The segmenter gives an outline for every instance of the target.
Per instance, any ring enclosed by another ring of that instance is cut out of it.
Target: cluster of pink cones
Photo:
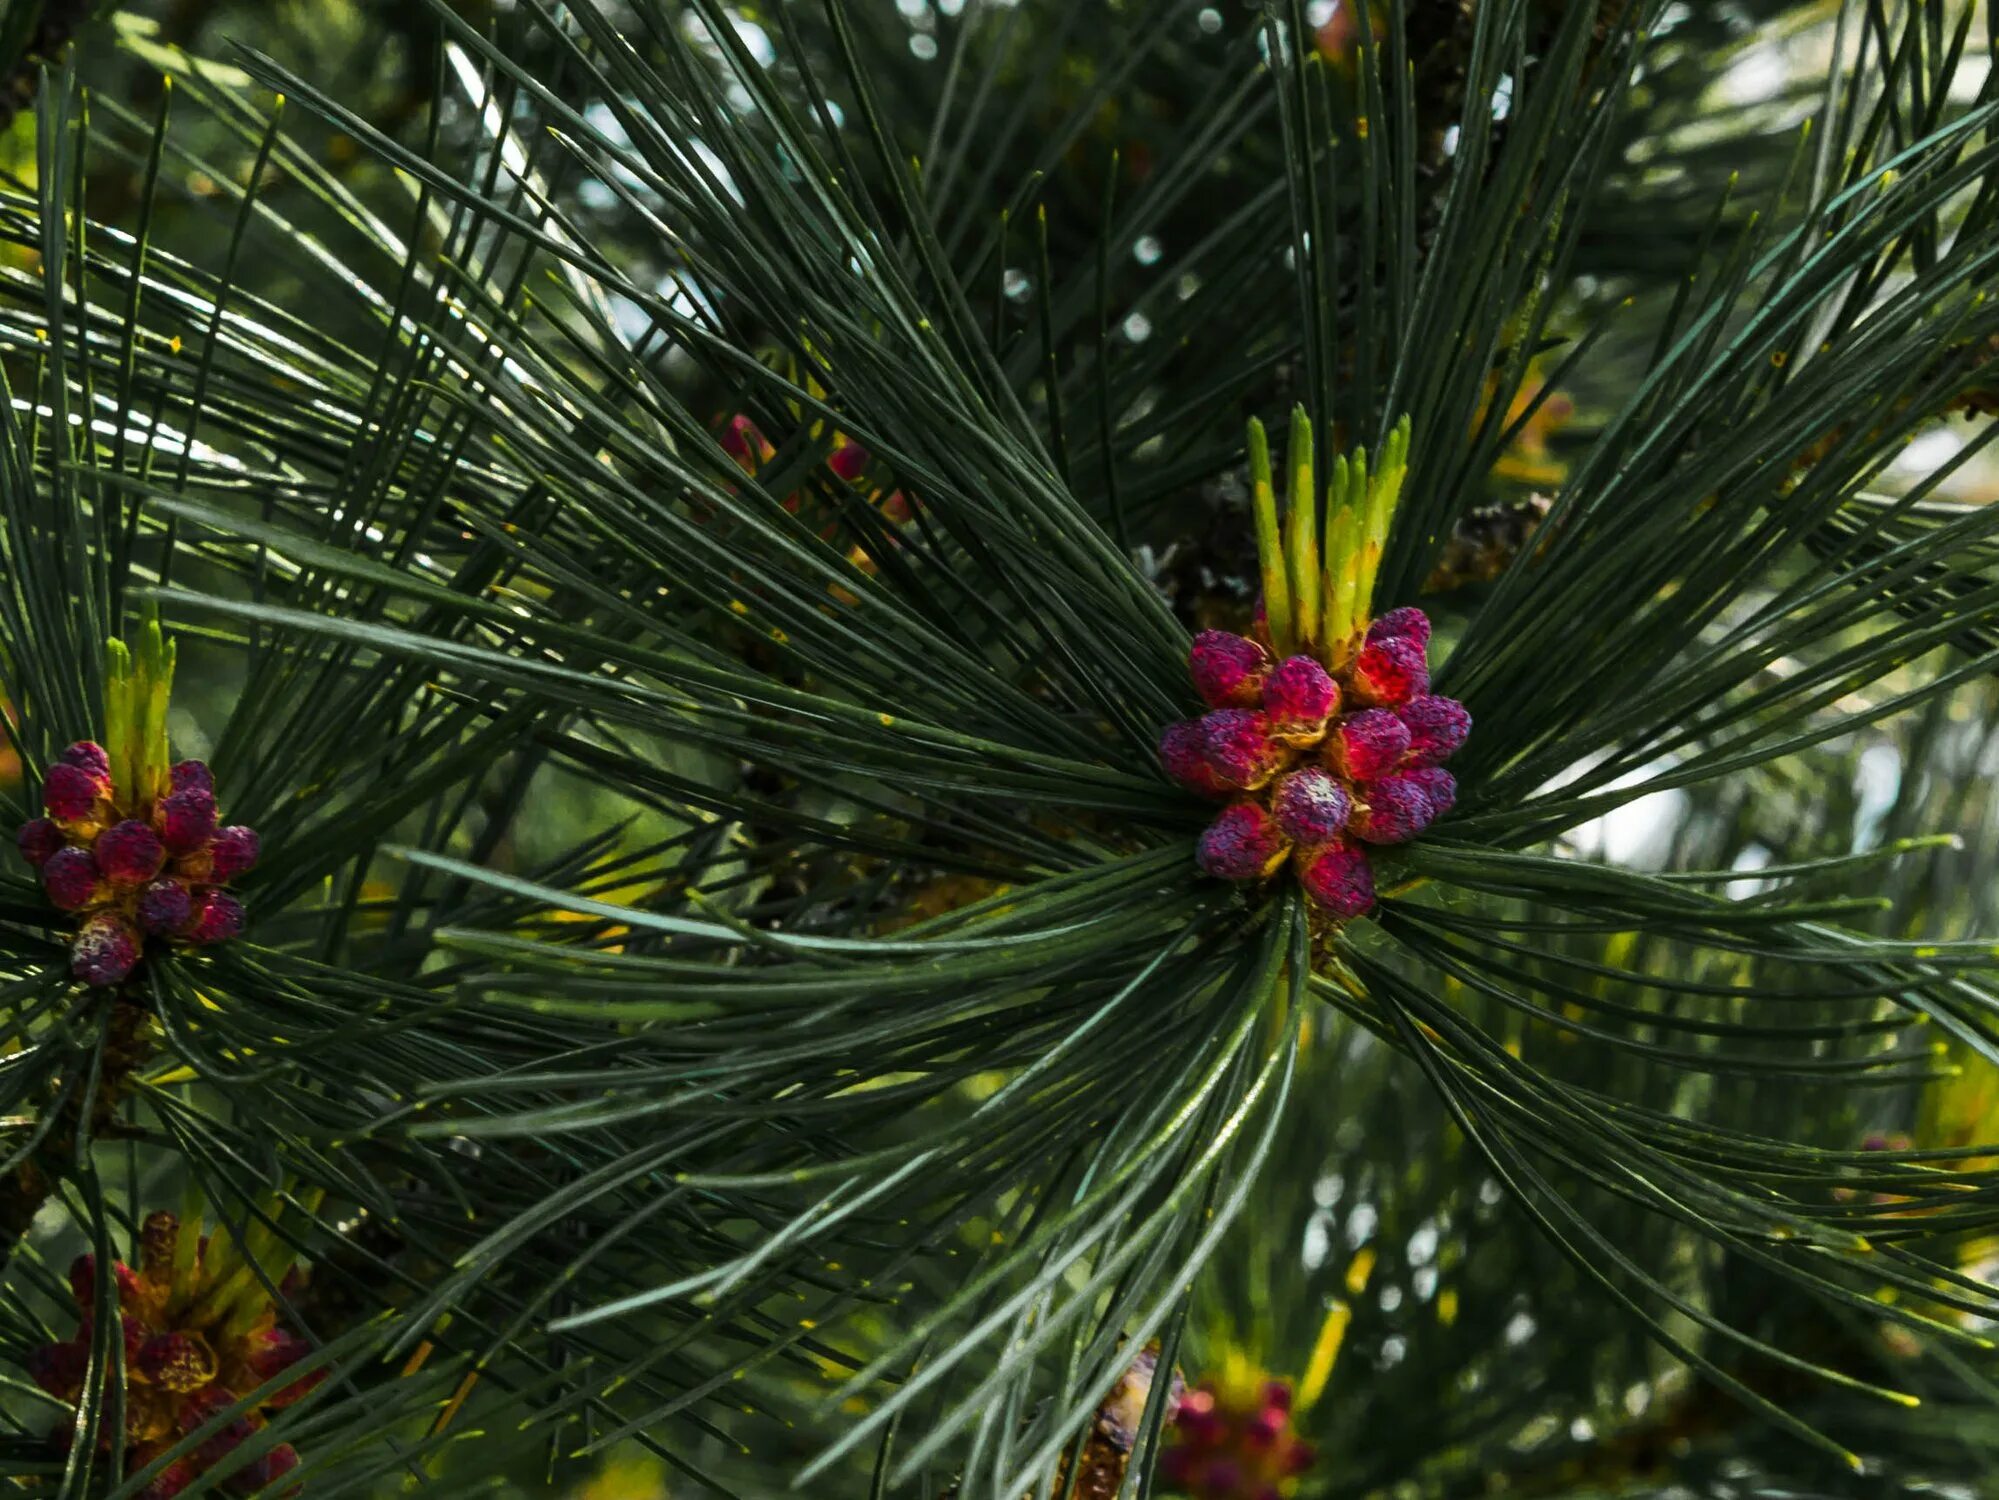
[[[1283,1381],[1269,1380],[1246,1392],[1206,1382],[1183,1398],[1173,1415],[1173,1436],[1161,1459],[1160,1476],[1172,1488],[1197,1500],[1281,1500],[1292,1493],[1297,1477],[1313,1463],[1314,1450],[1298,1436],[1292,1422],[1291,1388]]]
[[[312,1353],[312,1346],[280,1325],[269,1295],[232,1244],[183,1228],[176,1215],[163,1211],[151,1214],[141,1227],[139,1267],[113,1262],[114,1290],[124,1349],[125,1462],[132,1473],[169,1453],[225,1412],[236,1411],[200,1443],[165,1465],[140,1492],[140,1500],[171,1500],[267,1425],[264,1412],[285,1408],[309,1394],[327,1375],[322,1365],[244,1409],[241,1398],[277,1379]],[[96,1259],[86,1254],[74,1262],[68,1276],[81,1327],[73,1338],[36,1349],[27,1361],[32,1379],[57,1400],[76,1405],[85,1394],[98,1300]],[[260,1490],[296,1469],[300,1458],[291,1445],[280,1442],[228,1476],[227,1487],[246,1494]],[[108,1451],[113,1437],[107,1430],[100,1441]]]
[[[220,826],[211,774],[204,762],[189,760],[172,766],[162,787],[120,788],[114,785],[108,753],[93,741],[70,745],[49,770],[43,786],[45,814],[22,827],[17,843],[54,905],[81,918],[71,949],[73,975],[87,985],[102,987],[120,984],[140,962],[147,938],[201,946],[225,941],[242,931],[243,907],[224,887],[255,864],[261,847],[256,832],[244,825]]]
[[[1189,662],[1194,684],[1211,710],[1200,718],[1169,725],[1159,741],[1162,765],[1178,783],[1226,804],[1201,837],[1196,856],[1205,873],[1243,883],[1275,876],[1288,863],[1315,906],[1337,919],[1359,916],[1374,906],[1375,886],[1367,846],[1402,843],[1416,836],[1454,805],[1457,784],[1442,764],[1466,741],[1471,719],[1461,702],[1428,693],[1430,621],[1420,609],[1405,606],[1371,623],[1359,648],[1335,672],[1315,656],[1299,654],[1277,660],[1259,640],[1220,631],[1204,631],[1194,641]]]

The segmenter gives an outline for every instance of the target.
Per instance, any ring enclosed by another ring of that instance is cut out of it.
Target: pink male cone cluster
[[[233,1258],[212,1267],[208,1237],[183,1250],[181,1225],[173,1213],[155,1212],[142,1225],[140,1267],[114,1262],[115,1293],[124,1346],[125,1468],[134,1474],[304,1358],[312,1346],[281,1327],[263,1286]],[[171,1500],[267,1424],[264,1412],[285,1408],[308,1394],[326,1375],[323,1366],[264,1396],[254,1408],[238,1412],[187,1453],[168,1464],[139,1492],[141,1500]],[[72,1339],[35,1349],[28,1359],[29,1374],[46,1392],[72,1405],[85,1393],[98,1299],[96,1258],[85,1254],[73,1263],[68,1277],[82,1326]],[[277,1444],[229,1476],[227,1487],[247,1494],[258,1490],[296,1469],[300,1457],[289,1444]],[[108,1452],[112,1434],[105,1432],[100,1443]],[[59,1443],[69,1437],[66,1427],[55,1434]]]
[[[1283,1381],[1271,1380],[1250,1391],[1236,1392],[1205,1383],[1185,1397],[1173,1415],[1173,1436],[1160,1461],[1160,1477],[1174,1489],[1198,1500],[1281,1500],[1293,1492],[1296,1477],[1313,1463],[1313,1448],[1298,1437],[1291,1420],[1291,1390]]]
[[[1173,779],[1204,796],[1228,801],[1200,839],[1196,857],[1205,873],[1242,883],[1266,879],[1289,863],[1313,903],[1336,918],[1353,918],[1371,909],[1376,896],[1367,846],[1405,843],[1453,806],[1457,785],[1442,764],[1466,741],[1471,719],[1461,702],[1428,694],[1429,619],[1418,609],[1407,606],[1373,621],[1359,650],[1336,675],[1315,657],[1297,654],[1276,662],[1258,640],[1218,630],[1197,635],[1190,654],[1190,675],[1210,711],[1199,719],[1170,724],[1159,740],[1162,765]]]
[[[163,787],[115,788],[107,752],[93,741],[69,745],[43,782],[45,815],[22,826],[17,841],[22,855],[39,873],[50,902],[82,919],[71,945],[73,975],[90,986],[112,986],[124,980],[141,960],[147,938],[199,946],[225,941],[242,931],[243,907],[224,887],[255,864],[261,847],[256,832],[245,826],[219,826],[212,777],[205,763],[189,760],[173,766]]]

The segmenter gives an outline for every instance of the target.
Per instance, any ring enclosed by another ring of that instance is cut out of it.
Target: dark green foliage
[[[316,1265],[293,1310],[336,1371],[282,1426],[312,1496],[575,1478],[629,1440],[677,1470],[674,1493],[1019,1496],[1068,1446],[1137,1341],[1211,1361],[1234,1339],[1302,1374],[1331,1296],[1366,1293],[1313,1421],[1325,1457],[1308,1493],[1470,1493],[1492,1469],[1547,1488],[1646,1479],[1661,1411],[1692,1408],[1689,1479],[1731,1465],[1839,1493],[1857,1452],[1891,1483],[1979,1474],[1990,1461],[1990,1286],[1955,1268],[1999,1220],[1982,1142],[1863,1152],[1868,1128],[1908,1128],[1947,1071],[1999,1063],[1986,746],[1999,627],[1998,509],[1948,503],[1988,432],[1901,495],[1883,481],[1907,441],[1983,390],[1999,239],[1994,92],[1968,5],[1844,6],[1851,67],[1721,118],[1699,92],[1723,56],[1806,8],[1483,4],[1401,13],[1347,63],[1302,54],[1303,6],[969,5],[913,31],[890,7],[579,2],[402,21],[439,94],[423,111],[357,110],[301,66],[249,50],[136,108],[55,82],[38,101],[36,186],[2,195],[0,353],[0,673],[29,775],[93,724],[99,642],[157,604],[207,690],[173,726],[267,839],[246,942],[146,970],[159,1041],[93,1149],[72,1139],[119,1013],[67,985],[58,924],[19,865],[0,875],[8,1167],[36,1158],[73,1233],[31,1235],[13,1257],[0,1341],[9,1369],[50,1336],[63,1258],[196,1185],[224,1222],[254,1215]],[[1309,407],[1328,453],[1413,425],[1412,469],[1374,604],[1412,603],[1461,517],[1516,492],[1494,475],[1544,381],[1579,401],[1550,514],[1497,580],[1438,599],[1440,687],[1473,710],[1457,813],[1381,866],[1382,906],[1320,949],[1289,886],[1247,900],[1191,864],[1204,810],[1157,771],[1157,729],[1190,711],[1184,614],[1141,563],[1197,536],[1240,461],[1241,419]],[[65,1412],[6,1374],[0,1468],[80,1494],[137,1494],[84,1440],[67,1464],[43,1436]],[[1593,857],[1580,832],[1658,792],[1681,798],[1676,847],[1652,863]],[[1906,769],[1877,829],[1855,827],[1853,760],[1879,744]],[[752,477],[717,440],[740,414],[774,447]],[[350,176],[301,143],[332,137],[372,164]],[[88,211],[105,176],[138,183],[105,223]],[[871,455],[852,484],[824,462],[842,441]]]

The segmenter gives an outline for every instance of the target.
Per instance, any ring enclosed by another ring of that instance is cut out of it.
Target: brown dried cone
[[[1459,519],[1439,558],[1422,585],[1424,594],[1441,593],[1495,580],[1535,536],[1554,504],[1551,498],[1535,494],[1523,500],[1476,508]]]
[[[1160,1347],[1156,1341],[1148,1343],[1100,1404],[1077,1463],[1073,1482],[1069,1474],[1069,1454],[1064,1453],[1054,1493],[1058,1500],[1115,1500],[1124,1484],[1157,1371]],[[1187,1387],[1177,1367],[1172,1372],[1165,1416],[1169,1424]],[[1022,1500],[1043,1500],[1046,1492],[1037,1488]],[[955,1487],[940,1494],[937,1500],[954,1500],[958,1493]]]

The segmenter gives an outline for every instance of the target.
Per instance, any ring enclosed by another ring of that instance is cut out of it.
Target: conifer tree
[[[20,852],[0,873],[0,1476],[49,1496],[583,1494],[593,1475],[677,1497],[1352,1497],[1984,1494],[1999,1463],[1999,1071],[1995,914],[1999,508],[1984,503],[1999,394],[1999,22],[1970,0],[908,0],[582,0],[395,6],[396,106],[281,40],[192,54],[142,8],[104,7],[80,51],[18,0],[0,23],[24,167],[0,190],[0,811]]]

